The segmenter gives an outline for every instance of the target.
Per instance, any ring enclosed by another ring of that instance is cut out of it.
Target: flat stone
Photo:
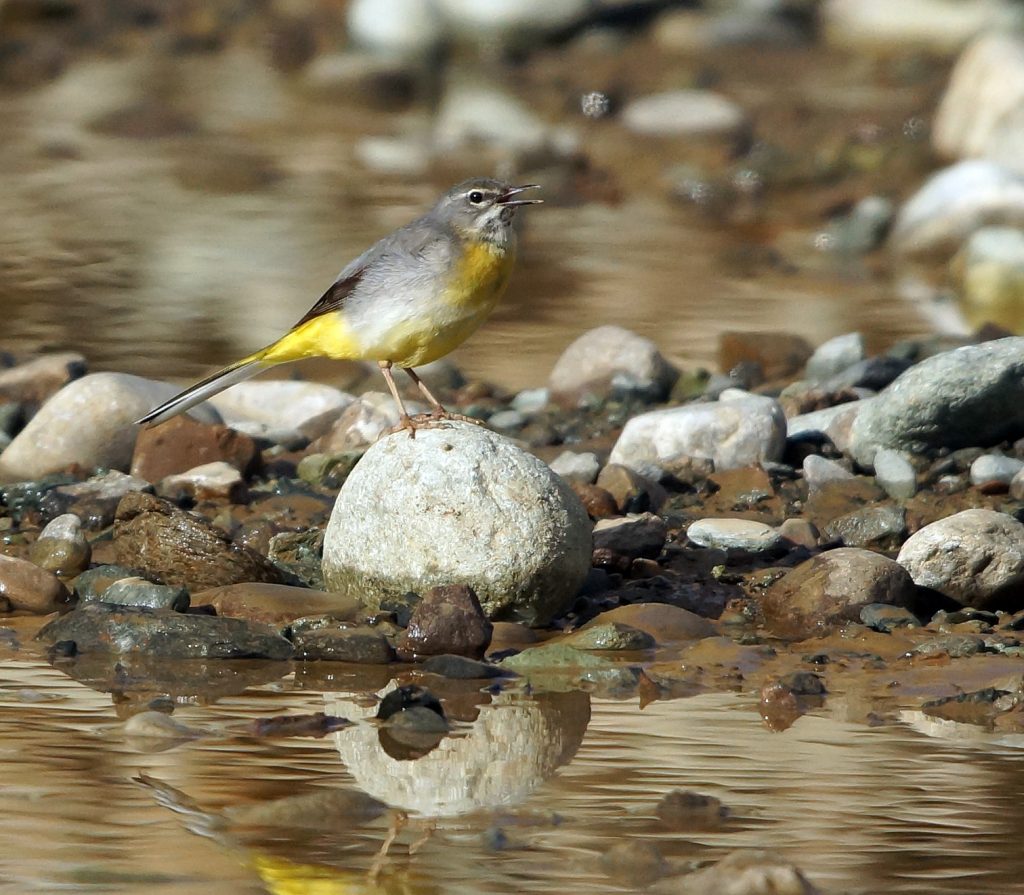
[[[1024,433],[1024,337],[1008,337],[935,355],[910,368],[858,415],[853,425],[850,450],[857,462],[864,466],[871,466],[878,448],[889,447],[919,453],[929,449],[986,446],[1021,437]]]
[[[466,585],[449,585],[430,588],[414,608],[404,635],[396,646],[400,658],[413,660],[424,656],[452,654],[478,659],[484,656],[490,643],[493,627],[487,618],[473,589]]]
[[[342,624],[335,627],[326,627],[305,631],[296,631],[293,635],[296,661],[331,661],[370,665],[388,664],[395,659],[394,650],[380,631],[368,626],[346,626]]]
[[[604,397],[614,393],[635,394],[652,401],[664,400],[678,377],[678,371],[666,361],[652,341],[621,327],[606,325],[586,332],[571,343],[560,356],[549,377],[548,390],[554,399],[572,404],[585,403],[593,397]]]
[[[594,483],[601,468],[596,454],[589,452],[578,453],[571,451],[564,451],[550,463],[552,470],[568,481],[589,484]]]
[[[76,577],[72,583],[74,593],[80,603],[99,600],[108,587],[115,582],[124,579],[140,577],[138,570],[115,564],[107,564],[94,567],[83,572]]]
[[[98,653],[145,654],[152,657],[179,659],[194,658],[217,659],[290,659],[293,645],[271,628],[246,620],[186,614],[171,611],[115,606],[98,602],[86,604],[52,621],[39,631],[36,638],[45,643],[73,641],[79,654]]]
[[[917,493],[917,482],[916,471],[905,453],[887,448],[881,448],[876,451],[874,459],[875,479],[890,497],[897,500],[908,499]]]
[[[169,384],[120,373],[96,373],[73,381],[50,398],[0,456],[0,480],[16,481],[36,479],[75,465],[88,470],[102,467],[126,471],[129,467],[140,427],[134,421],[160,403],[174,396],[178,390]],[[216,411],[206,405],[201,405],[189,411],[196,417],[210,423],[220,422]]]
[[[855,475],[851,471],[835,461],[813,454],[806,457],[803,464],[803,472],[809,491],[817,491],[829,483],[854,479]]]
[[[191,607],[188,591],[180,587],[156,584],[137,576],[115,580],[102,593],[99,598],[100,602],[121,606],[171,610],[177,612],[185,612]]]
[[[693,89],[681,89],[650,95],[633,100],[622,111],[621,119],[626,128],[635,133],[647,136],[671,137],[731,135],[744,126],[746,119],[743,109],[733,101],[712,91]]]
[[[329,589],[354,595],[373,608],[383,600],[455,581],[472,586],[489,618],[521,619],[535,624],[545,623],[564,609],[576,593],[590,566],[591,546],[590,521],[569,486],[542,462],[497,434],[471,424],[454,422],[443,428],[421,429],[414,440],[403,432],[383,438],[369,449],[342,487],[324,537],[323,575]]]
[[[774,528],[763,523],[751,520],[728,518],[704,518],[691,523],[685,532],[690,541],[699,546],[709,548],[743,550],[752,553],[763,553],[778,549],[782,540],[781,534]]]
[[[160,482],[157,492],[162,497],[177,501],[186,497],[198,502],[204,500],[226,500],[237,503],[243,501],[247,493],[244,479],[236,467],[224,461],[216,461],[198,466],[181,473],[167,476]]]
[[[651,513],[644,513],[625,517],[598,520],[593,530],[593,544],[595,549],[608,549],[625,556],[656,558],[663,548],[667,535],[667,526],[661,518]]]
[[[232,543],[223,533],[198,517],[154,496],[130,492],[119,504],[114,530],[114,554],[119,563],[140,568],[168,584],[184,586],[191,592],[228,584],[257,581],[279,583],[282,573],[263,556],[248,547]]]
[[[62,582],[51,572],[40,568],[27,560],[0,554],[0,596],[12,609],[37,614],[46,614],[63,608],[70,600],[70,595]]]
[[[210,402],[221,415],[226,425],[252,436],[277,440],[272,436],[281,432],[300,432],[314,420],[323,421],[325,416],[336,419],[356,401],[355,397],[326,384],[289,380],[261,380],[240,383],[212,398]]]
[[[986,509],[969,509],[944,518],[923,527],[909,538],[900,551],[897,561],[906,568],[917,584],[937,591],[965,606],[985,608],[1003,589],[1024,581],[1024,525],[1009,515]]]
[[[486,662],[475,660],[459,655],[439,655],[428,657],[420,666],[422,671],[426,673],[435,674],[454,680],[479,680],[497,677],[508,676],[508,672]]]
[[[869,604],[861,609],[860,620],[866,626],[884,633],[890,633],[894,630],[907,627],[920,627],[920,623],[914,614],[906,608],[884,604]]]
[[[356,599],[329,592],[278,584],[247,582],[206,589],[193,594],[194,605],[212,605],[220,616],[243,618],[278,627],[284,626],[296,619],[311,616],[329,616],[339,620],[351,620],[359,613],[360,605]]]
[[[655,637],[646,632],[617,621],[602,621],[596,624],[589,624],[578,631],[567,636],[563,642],[579,650],[633,651],[653,649],[656,645]]]
[[[786,439],[786,422],[781,406],[775,399],[750,395],[711,403],[693,404],[641,414],[629,419],[611,453],[609,462],[623,465],[646,477],[657,480],[689,465],[693,459],[713,461],[715,470],[733,469],[781,459]]]
[[[875,602],[901,606],[909,605],[915,594],[914,582],[903,566],[874,552],[857,548],[839,548],[813,557],[795,568],[765,591],[759,600],[768,628],[780,636],[802,639],[823,635],[847,621],[857,621],[864,606]]]
[[[186,472],[200,466],[217,462],[227,463],[242,475],[253,472],[259,460],[259,451],[253,439],[224,425],[211,425],[199,422],[186,416],[178,416],[158,425],[142,429],[136,442],[131,464],[131,475],[156,484],[169,476]]]
[[[860,508],[833,520],[826,525],[822,533],[826,541],[838,541],[847,547],[861,547],[881,551],[893,551],[899,548],[907,536],[906,511],[898,507],[886,506],[868,506]]]

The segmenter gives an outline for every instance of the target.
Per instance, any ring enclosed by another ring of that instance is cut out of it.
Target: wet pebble
[[[873,603],[863,607],[860,612],[860,620],[865,626],[884,633],[890,633],[894,630],[906,627],[920,627],[920,623],[916,616],[907,608],[887,604]]]
[[[718,402],[689,405],[641,414],[629,419],[611,453],[609,462],[627,466],[642,475],[657,481],[666,475],[691,469],[693,459],[712,460],[715,470],[733,469],[781,459],[786,438],[786,421],[781,407],[775,399],[739,393],[733,396],[726,392]]]
[[[190,599],[187,589],[154,583],[140,577],[135,576],[116,580],[103,590],[98,598],[101,602],[121,606],[171,610],[177,612],[186,612],[190,606]]]
[[[376,628],[342,623],[326,627],[320,627],[309,630],[298,629],[293,632],[292,639],[295,650],[295,659],[302,661],[332,661],[371,665],[387,664],[394,660],[395,652],[382,632]]]
[[[638,395],[651,401],[665,400],[678,377],[678,372],[661,354],[653,342],[622,327],[607,325],[587,331],[570,344],[558,359],[549,377],[548,387],[552,398],[574,405],[583,404],[613,393]]]
[[[610,463],[603,467],[598,475],[596,484],[612,496],[621,514],[641,513],[647,511],[656,512],[668,497],[666,490],[659,484],[643,476],[626,466],[614,463]]]
[[[381,600],[458,580],[474,588],[488,617],[515,618],[542,625],[562,610],[575,595],[590,566],[591,544],[590,522],[576,495],[547,465],[499,435],[471,424],[453,423],[447,428],[420,430],[414,440],[404,432],[386,437],[370,448],[342,487],[324,536],[323,575],[329,589],[357,596],[369,606],[380,606]]]
[[[360,450],[329,453],[316,453],[307,455],[301,459],[296,470],[299,477],[310,484],[331,489],[339,489],[364,453]]]
[[[722,95],[708,90],[692,89],[680,89],[639,97],[627,104],[620,115],[626,129],[640,135],[662,137],[693,137],[726,136],[735,134],[746,124],[746,115],[738,104]]]
[[[926,525],[909,538],[900,551],[897,559],[908,571],[918,585],[936,590],[965,606],[983,608],[1005,587],[1013,585],[1024,573],[1024,525],[1009,515],[986,509],[968,509]]]
[[[438,655],[427,657],[421,666],[422,672],[436,674],[454,680],[479,680],[500,677],[508,674],[497,667],[486,662],[476,660],[460,655]]]
[[[914,582],[902,565],[876,553],[858,548],[839,548],[808,559],[771,586],[758,598],[769,628],[781,636],[803,639],[824,634],[847,620],[859,620],[861,608],[873,602],[909,606],[915,595]]]
[[[704,518],[694,522],[687,528],[686,533],[689,540],[699,546],[709,548],[743,550],[752,553],[762,553],[775,550],[781,545],[782,535],[778,530],[766,524],[751,520],[724,518]]]
[[[448,654],[460,655],[478,659],[483,657],[490,643],[493,628],[486,616],[473,589],[466,585],[446,585],[432,588],[424,594],[412,612],[405,634],[397,644],[398,655],[404,659],[414,659],[425,656]]]
[[[222,616],[243,618],[275,626],[284,626],[297,619],[309,616],[328,616],[336,620],[349,620],[355,617],[360,605],[354,598],[312,589],[269,583],[244,582],[199,591],[193,595],[193,601],[196,606],[210,605]]]
[[[124,579],[140,577],[138,571],[134,569],[114,564],[104,564],[85,571],[76,577],[72,583],[75,595],[80,602],[85,602],[98,600],[108,587],[116,581]]]
[[[72,381],[48,400],[0,456],[0,476],[13,480],[30,480],[76,465],[88,470],[104,467],[123,471],[128,469],[140,428],[134,422],[159,403],[174,396],[178,390],[170,384],[121,373],[97,373]],[[189,412],[207,422],[220,422],[215,410],[204,404]]]
[[[244,620],[187,614],[170,611],[117,606],[97,602],[85,604],[49,623],[36,636],[43,643],[74,642],[78,654],[99,653],[145,654],[161,658],[254,659],[259,658],[282,660],[292,657],[292,644],[269,627]]]
[[[242,475],[236,467],[226,461],[216,461],[197,466],[181,473],[165,477],[156,489],[158,495],[176,502],[186,498],[196,502],[206,500],[224,500],[234,503],[243,503],[248,492]]]
[[[884,447],[919,451],[923,448],[956,448],[997,444],[1007,438],[1018,438],[1024,431],[1024,337],[1008,337],[935,355],[910,368],[859,414],[854,422],[851,437],[851,451],[855,459],[864,466],[870,466],[878,449]]]
[[[832,520],[824,527],[822,534],[826,541],[837,541],[848,547],[861,547],[884,552],[897,550],[906,538],[908,533],[905,509],[891,506],[866,506]]]
[[[91,547],[82,530],[82,523],[78,516],[73,514],[62,514],[47,524],[30,550],[29,559],[38,566],[62,577],[69,578],[78,575],[88,567],[92,553]]]
[[[62,608],[70,601],[70,595],[61,580],[50,571],[41,568],[26,560],[0,554],[0,597],[8,603],[11,609],[37,614],[47,614]]]
[[[985,454],[973,461],[970,467],[970,479],[972,484],[978,487],[990,489],[994,486],[1004,486],[1004,490],[1008,490],[1010,484],[1016,475],[1024,469],[1024,461],[1018,459],[997,454]]]
[[[874,459],[875,480],[891,498],[899,500],[913,497],[917,491],[917,481],[916,472],[909,458],[904,452],[886,448],[881,448],[876,451]]]
[[[169,476],[184,473],[198,467],[218,462],[227,464],[242,474],[252,473],[259,459],[259,451],[253,439],[226,426],[205,424],[186,416],[177,416],[159,425],[142,429],[137,438],[131,463],[131,475],[149,482],[157,483]]]
[[[854,474],[842,464],[815,454],[806,457],[803,464],[803,470],[804,478],[807,483],[809,491],[813,492],[819,490],[824,486],[834,482],[850,480],[855,478]]]
[[[652,891],[675,895],[779,895],[820,895],[820,891],[806,878],[799,868],[768,851],[745,849],[732,852],[723,859],[712,865],[666,882],[671,884],[671,888],[659,888],[662,884],[656,884]]]
[[[203,730],[191,727],[176,720],[168,715],[158,711],[145,711],[131,716],[122,726],[122,730],[125,736],[133,740],[145,739],[162,740],[185,740],[198,738],[207,734]]]
[[[628,651],[653,649],[656,645],[656,641],[649,633],[620,622],[612,621],[597,620],[568,636],[565,642],[577,649],[588,650]]]
[[[593,544],[595,549],[607,549],[631,558],[640,557],[656,558],[663,548],[667,535],[667,524],[657,515],[650,513],[644,513],[624,517],[598,520],[593,530]]]
[[[596,455],[591,452],[578,453],[570,451],[564,451],[550,463],[552,470],[568,481],[589,484],[595,483],[600,468],[600,464]]]
[[[197,516],[181,510],[168,502],[148,494],[130,493],[119,504],[114,530],[114,554],[121,564],[135,566],[169,584],[184,586],[191,591],[241,582],[279,582],[283,574],[266,558],[250,548],[231,543],[223,533]]]
[[[844,371],[865,358],[865,349],[863,335],[857,331],[832,338],[818,347],[807,361],[805,372],[806,378],[814,382],[824,381],[835,375]]]
[[[615,500],[609,492],[599,486],[570,481],[569,485],[580,500],[589,517],[594,520],[608,519],[620,515],[619,508]]]

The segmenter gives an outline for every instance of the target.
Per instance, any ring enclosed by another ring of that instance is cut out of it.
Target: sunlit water
[[[126,737],[110,695],[94,691],[19,650],[0,673],[3,782],[0,792],[0,892],[137,893],[501,893],[609,893],[633,889],[601,863],[610,846],[634,840],[652,843],[676,867],[714,860],[735,849],[765,849],[797,864],[826,892],[993,893],[1019,891],[1024,865],[1024,753],[983,738],[970,745],[937,739],[901,725],[868,727],[835,720],[828,705],[779,734],[765,727],[751,694],[705,695],[647,705],[568,694],[480,693],[478,714],[457,724],[457,734],[420,758],[390,755],[368,721],[321,739],[259,739],[231,732],[254,718],[328,710],[357,719],[372,711],[372,691],[334,681],[320,665],[316,682],[304,670],[208,704],[180,704],[173,717],[215,735],[152,752],[154,743]],[[659,799],[675,787],[717,796],[732,816],[715,831],[667,829],[654,813]],[[372,881],[369,874],[394,815],[365,820],[347,806],[365,792],[413,815]],[[197,804],[177,814],[129,780],[142,772],[171,785]]]

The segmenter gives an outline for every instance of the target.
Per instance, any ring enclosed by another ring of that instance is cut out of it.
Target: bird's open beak
[[[511,187],[506,190],[495,200],[497,204],[505,206],[515,206],[533,204],[542,204],[543,200],[538,198],[528,199],[514,199],[513,197],[527,190],[532,189],[539,188],[539,184],[530,184],[522,186]]]

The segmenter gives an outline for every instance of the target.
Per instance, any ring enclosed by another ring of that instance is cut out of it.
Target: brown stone
[[[909,574],[899,563],[871,551],[855,548],[841,548],[815,556],[798,566],[766,590],[760,598],[760,604],[768,627],[780,636],[802,639],[824,635],[845,622],[859,619],[860,609],[871,603],[882,603],[907,607],[913,600],[917,590]]]
[[[598,520],[618,516],[619,510],[616,502],[610,493],[603,488],[593,484],[588,484],[569,480],[569,485],[579,498],[591,519]]]
[[[794,334],[781,332],[746,332],[728,331],[722,333],[719,340],[719,369],[726,374],[739,364],[745,362],[758,364],[761,368],[765,379],[769,381],[791,376],[802,371],[814,350],[804,338]]]
[[[0,403],[11,402],[33,405],[41,404],[67,383],[85,374],[87,367],[85,358],[78,353],[68,352],[44,355],[0,372]]]
[[[625,466],[618,464],[608,464],[600,472],[597,481],[597,486],[607,491],[613,498],[620,513],[656,512],[668,497],[667,492],[661,485],[648,479]]]
[[[243,475],[253,471],[259,458],[259,451],[253,439],[226,426],[201,423],[187,416],[177,416],[155,427],[141,429],[139,433],[131,464],[131,475],[156,483],[168,476],[185,472],[199,466],[217,461],[224,461],[238,469]]]
[[[146,572],[169,584],[183,586],[193,591],[243,582],[280,582],[282,573],[263,556],[252,549],[232,543],[223,533],[200,518],[152,495],[134,491],[123,498],[118,507],[114,529],[114,552],[117,562]]]
[[[26,560],[0,554],[0,599],[5,599],[13,610],[39,614],[45,614],[58,610],[70,601],[70,595],[61,581],[51,572],[40,568]]]
[[[616,608],[600,614],[583,628],[598,624],[615,623],[630,626],[651,635],[660,644],[682,641],[697,640],[717,634],[713,622],[683,608],[666,604],[650,603],[640,603]]]
[[[316,615],[327,615],[340,620],[349,620],[355,618],[360,608],[357,600],[342,595],[316,590],[277,584],[248,582],[218,587],[196,593],[192,597],[193,605],[212,605],[217,611],[218,615],[248,619],[275,626],[283,626],[298,618]]]
[[[397,646],[398,655],[404,659],[433,655],[451,654],[479,658],[483,657],[490,642],[493,628],[484,613],[476,594],[470,586],[460,584],[439,586],[427,591],[414,610],[405,634]]]

